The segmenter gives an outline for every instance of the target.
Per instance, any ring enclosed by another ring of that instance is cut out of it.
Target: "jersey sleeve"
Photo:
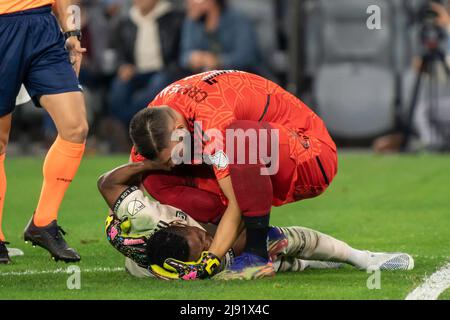
[[[129,220],[131,223],[129,233],[143,235],[153,232],[157,227],[159,216],[158,210],[155,210],[154,206],[137,186],[131,186],[124,191],[118,199],[113,207],[113,211],[117,218],[122,221]]]
[[[152,201],[136,186],[131,186],[124,191],[117,200],[113,208],[114,215],[108,216],[106,223],[106,233],[107,239],[113,247],[125,256],[135,262],[138,266],[146,268],[147,264],[146,244],[148,239],[158,230],[174,224],[192,226],[205,230],[202,226],[184,212],[173,207],[165,205]]]
[[[137,186],[131,186],[124,191],[118,199],[113,207],[113,211],[116,217],[121,221],[129,220],[129,229],[127,233],[138,236],[147,236],[152,234],[159,229],[167,227],[174,224],[178,224],[197,227],[203,229],[201,225],[187,214],[176,208],[166,205],[161,204],[155,201],[151,201]]]

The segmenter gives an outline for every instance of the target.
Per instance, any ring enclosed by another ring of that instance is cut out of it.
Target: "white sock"
[[[363,251],[351,248],[350,249],[348,258],[346,262],[360,269],[367,269],[369,265],[369,257],[370,253],[367,251]]]
[[[344,242],[322,233],[311,229],[300,227],[286,227],[284,228],[280,228],[284,234],[288,237],[288,246],[283,253],[287,256],[308,260],[330,261],[347,263],[359,269],[367,269],[369,266],[369,260],[371,252],[358,250],[353,248]]]

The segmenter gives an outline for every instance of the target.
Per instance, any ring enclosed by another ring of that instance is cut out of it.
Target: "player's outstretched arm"
[[[129,163],[116,168],[102,175],[98,180],[97,185],[100,192],[111,209],[119,197],[125,190],[132,186],[140,186],[142,173],[156,169],[153,163],[149,161],[142,161],[144,162],[133,163]]]
[[[218,181],[221,188],[228,201],[228,206],[221,219],[209,251],[219,257],[223,257],[228,250],[232,247],[242,230],[241,217],[241,213],[232,185],[230,176],[229,176]]]

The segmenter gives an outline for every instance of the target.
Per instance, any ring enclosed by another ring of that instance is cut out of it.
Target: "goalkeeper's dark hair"
[[[171,115],[171,110],[167,108],[145,108],[137,113],[131,120],[130,125],[129,134],[137,152],[141,155],[150,160],[156,160],[160,152],[168,146],[170,139],[170,134],[168,131],[168,120]]]
[[[164,261],[168,258],[173,258],[182,261],[188,261],[190,250],[187,240],[185,239],[186,231],[185,227],[175,226],[170,226],[154,233],[147,242],[146,249],[147,258],[150,266],[151,265],[155,264],[163,268]]]

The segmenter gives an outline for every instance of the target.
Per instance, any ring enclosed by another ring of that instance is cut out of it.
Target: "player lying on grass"
[[[336,147],[321,119],[297,98],[274,83],[257,75],[233,70],[221,70],[202,73],[185,78],[167,87],[151,102],[148,108],[137,113],[130,124],[130,133],[136,152],[143,157],[169,169],[175,169],[180,163],[197,165],[208,164],[214,169],[215,179],[226,207],[210,248],[201,263],[195,264],[185,264],[185,268],[181,268],[181,262],[169,267],[202,278],[210,276],[208,264],[221,259],[238,237],[243,223],[246,229],[247,240],[242,255],[237,257],[228,270],[231,278],[236,277],[232,273],[253,277],[249,269],[254,270],[254,277],[274,276],[273,266],[268,256],[266,245],[271,210],[272,206],[278,206],[318,196],[326,190],[337,172],[337,158]],[[165,179],[161,179],[162,183],[154,185],[150,194],[162,203],[166,203]],[[181,138],[186,147],[179,151],[180,143],[176,136]],[[187,201],[183,195],[180,200]]]
[[[178,274],[174,273],[168,273],[164,269],[164,261],[171,257],[177,257],[177,259],[185,259],[196,260],[204,250],[208,250],[212,241],[216,226],[207,225],[200,228],[175,224],[157,231],[149,237],[142,238],[142,244],[140,248],[145,248],[142,257],[148,263],[143,265],[128,257],[125,261],[126,270],[135,277],[156,277],[164,279],[179,279]],[[315,231],[300,227],[288,227],[284,228],[270,227],[268,235],[268,253],[274,263],[275,272],[301,272],[307,269],[336,269],[341,267],[343,263],[328,261],[308,260],[304,258],[309,254],[317,255],[312,248],[314,240],[309,237],[318,234]],[[231,249],[226,254],[217,273],[223,270],[231,264],[235,256],[241,254],[245,244],[245,232],[243,232]],[[112,223],[119,232],[123,232],[118,219],[112,219]],[[124,246],[117,241],[110,241],[122,254]],[[301,236],[308,236],[308,241],[303,242]],[[133,249],[139,250],[139,246]],[[292,237],[292,241],[287,238]]]
[[[212,236],[215,232],[215,227],[210,224],[202,226],[188,214],[174,207],[153,201],[146,197],[138,186],[142,180],[142,176],[158,169],[153,162],[144,161],[121,166],[103,175],[98,182],[99,190],[113,213],[107,220],[107,237],[113,246],[128,258],[126,263],[127,269],[135,276],[155,276],[166,279],[178,279],[179,275],[164,269],[164,263],[170,258],[181,260],[196,260],[209,249],[213,240]],[[270,227],[267,239],[267,250],[276,271],[301,271],[307,268],[332,268],[340,265],[307,260],[317,260],[347,263],[361,269],[377,268],[382,270],[405,269],[413,269],[413,259],[407,254],[374,253],[354,249],[345,243],[322,233],[302,227]],[[240,236],[222,260],[215,272],[220,280],[220,271],[232,264],[235,254],[239,255],[244,250],[246,239],[246,232],[241,232]],[[210,193],[208,199],[212,203],[219,201],[214,194]]]
[[[212,275],[214,268],[235,242],[244,224],[246,231],[246,241],[244,251],[222,275],[223,277],[248,279],[275,275],[274,268],[267,252],[267,238],[271,208],[306,199],[317,197],[327,189],[337,173],[337,156],[336,147],[322,120],[300,100],[274,83],[257,75],[233,70],[221,70],[194,75],[178,81],[164,89],[147,108],[135,115],[130,125],[130,135],[134,144],[133,162],[148,159],[160,168],[171,171],[151,173],[143,182],[150,195],[160,202],[171,205],[191,214],[195,220],[202,221],[203,213],[207,215],[217,211],[220,206],[213,207],[209,210],[193,209],[206,201],[200,192],[193,192],[189,187],[188,170],[180,169],[180,165],[192,164],[192,171],[202,171],[203,165],[214,169],[213,186],[207,181],[206,185],[198,184],[199,190],[216,194],[224,207],[214,239],[208,251],[196,262],[186,263],[181,261],[169,260],[166,267],[172,271],[177,271],[182,279],[206,278]]]

